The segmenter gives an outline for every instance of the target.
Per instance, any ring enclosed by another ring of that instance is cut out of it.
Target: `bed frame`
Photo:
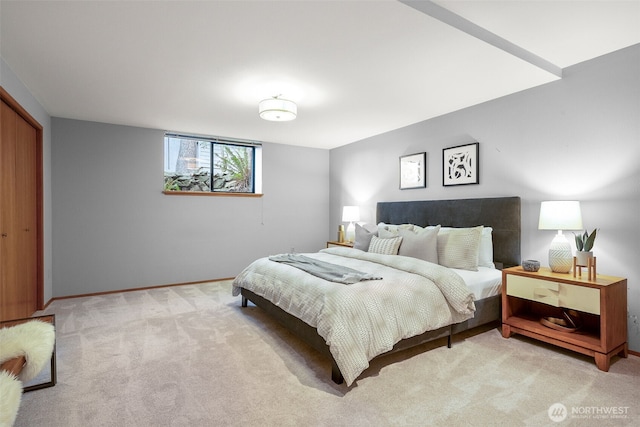
[[[521,202],[519,197],[466,199],[393,202],[378,202],[377,207],[377,221],[389,224],[399,224],[408,223],[421,226],[436,225],[455,227],[468,227],[480,225],[491,226],[493,230],[494,261],[497,268],[509,267],[520,264],[521,229]],[[317,330],[258,295],[242,287],[241,291],[243,308],[250,301],[265,311],[308,344],[331,360],[332,368],[331,379],[338,384],[343,383],[343,378],[324,339],[318,334]],[[447,345],[451,348],[451,338],[454,334],[492,322],[500,320],[500,294],[476,302],[476,311],[473,318],[461,323],[448,326],[399,341],[387,354],[419,345],[440,338],[447,337]]]

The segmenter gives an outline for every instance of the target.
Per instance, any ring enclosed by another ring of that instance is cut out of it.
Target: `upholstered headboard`
[[[407,223],[421,226],[438,225],[453,227],[491,226],[493,230],[494,261],[508,267],[521,264],[521,201],[519,197],[502,197],[500,198],[489,198],[390,202],[378,202],[377,207],[377,222],[383,222],[389,224],[400,224]]]

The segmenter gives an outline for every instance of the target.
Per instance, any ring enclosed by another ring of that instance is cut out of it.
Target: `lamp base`
[[[571,270],[573,262],[573,256],[571,246],[562,233],[558,233],[551,243],[549,250],[549,266],[553,272],[564,273],[569,273]]]
[[[355,240],[355,226],[353,222],[350,222],[346,230],[346,241],[349,242],[354,242]]]

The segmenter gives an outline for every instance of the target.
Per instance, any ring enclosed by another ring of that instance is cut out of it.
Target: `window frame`
[[[167,148],[167,138],[188,139],[197,142],[206,142],[210,144],[210,176],[211,182],[209,187],[211,191],[180,191],[163,189],[162,193],[166,195],[210,196],[237,197],[262,197],[262,143],[258,141],[254,141],[231,138],[179,133],[166,131],[163,137],[164,148],[163,163],[166,163]],[[237,147],[247,147],[251,148],[251,186],[253,190],[250,192],[244,192],[217,190],[213,189],[214,164],[215,160],[215,151],[214,149],[215,145]],[[163,164],[163,177],[165,170],[166,164]]]

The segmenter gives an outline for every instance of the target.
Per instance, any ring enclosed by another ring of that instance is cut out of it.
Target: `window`
[[[261,147],[259,143],[219,138],[202,137],[166,133],[164,139],[164,192],[250,193],[261,193]]]

